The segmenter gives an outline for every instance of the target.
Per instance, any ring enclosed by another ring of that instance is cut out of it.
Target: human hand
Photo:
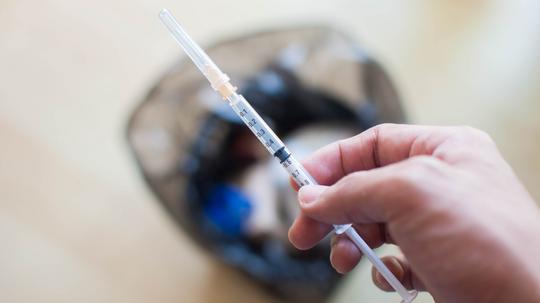
[[[540,210],[501,156],[492,140],[484,132],[466,127],[435,127],[385,124],[373,128],[357,136],[328,145],[303,162],[306,168],[321,185],[304,186],[299,192],[301,213],[290,228],[289,239],[298,249],[310,249],[332,230],[331,224],[354,223],[354,227],[370,246],[377,247],[385,243],[393,243],[399,246],[404,255],[382,258],[405,287],[429,291],[437,302],[502,302],[512,300],[516,302],[540,302]],[[338,236],[332,242],[331,262],[337,271],[343,273],[350,271],[360,260],[361,254],[353,243],[345,236]],[[390,287],[378,273],[374,272],[373,279],[378,288],[389,291]]]

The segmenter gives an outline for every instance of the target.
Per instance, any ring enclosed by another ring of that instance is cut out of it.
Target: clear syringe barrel
[[[284,148],[284,144],[272,130],[243,96],[236,93],[234,93],[227,97],[227,100],[234,111],[249,128],[258,139],[272,155],[276,154],[280,149]]]
[[[298,161],[293,157],[284,144],[279,138],[247,101],[243,96],[236,93],[234,93],[227,98],[231,107],[234,111],[243,121],[253,133],[273,156],[277,158],[288,173],[293,179],[299,187],[312,184],[317,184],[316,180],[312,177]],[[348,224],[346,225],[336,225],[336,231],[339,235],[352,225]]]

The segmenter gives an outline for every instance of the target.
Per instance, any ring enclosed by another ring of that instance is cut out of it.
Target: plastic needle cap
[[[162,9],[159,14],[159,18],[169,31],[174,38],[198,68],[206,77],[214,90],[219,90],[221,87],[229,82],[229,77],[220,70],[216,65],[200,47],[197,43],[192,40],[190,36],[186,33],[182,27],[167,9]]]

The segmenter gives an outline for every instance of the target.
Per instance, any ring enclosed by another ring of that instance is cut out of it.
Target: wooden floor
[[[175,302],[273,302],[242,277],[219,265],[195,247],[175,227],[148,192],[129,155],[124,137],[124,129],[129,112],[180,53],[157,19],[158,2],[149,0],[129,1],[5,0],[0,2],[0,252],[0,302]],[[536,199],[540,197],[540,2],[534,0],[408,1],[307,1],[226,1],[178,1],[160,1],[172,10],[197,40],[206,43],[258,29],[302,23],[325,23],[347,30],[390,70],[401,93],[413,122],[430,124],[467,124],[482,128],[492,134],[506,157]],[[364,263],[333,297],[332,302],[398,302],[396,296],[378,292],[369,281],[369,265]],[[428,295],[419,302],[432,302]]]

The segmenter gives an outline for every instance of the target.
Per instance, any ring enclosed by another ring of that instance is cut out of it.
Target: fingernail
[[[376,272],[375,273],[375,279],[378,285],[385,285],[386,283],[386,281],[378,271]]]
[[[315,185],[307,185],[299,189],[299,195],[298,197],[301,204],[306,205],[314,203],[326,188],[325,186]]]
[[[381,259],[383,262],[399,281],[403,282],[403,279],[405,274],[404,269],[399,261],[394,257],[385,257]],[[393,289],[392,287],[386,279],[377,269],[373,267],[373,275],[374,281],[378,287],[384,290],[389,291]]]
[[[330,244],[331,248],[335,248],[333,247],[337,244],[338,240],[338,238],[334,233],[334,236],[333,234],[331,238],[331,242]]]
[[[329,259],[330,259],[330,263],[332,267],[338,274],[342,274],[334,264],[333,261],[333,257],[334,251],[335,250],[331,249]]]
[[[401,263],[395,258],[391,257],[387,259],[386,258],[385,263],[391,272],[395,275],[398,280],[402,281],[404,277],[405,273],[405,271]]]
[[[375,275],[376,282],[380,288],[388,290],[391,290],[391,286],[382,275],[377,271],[375,274]]]

